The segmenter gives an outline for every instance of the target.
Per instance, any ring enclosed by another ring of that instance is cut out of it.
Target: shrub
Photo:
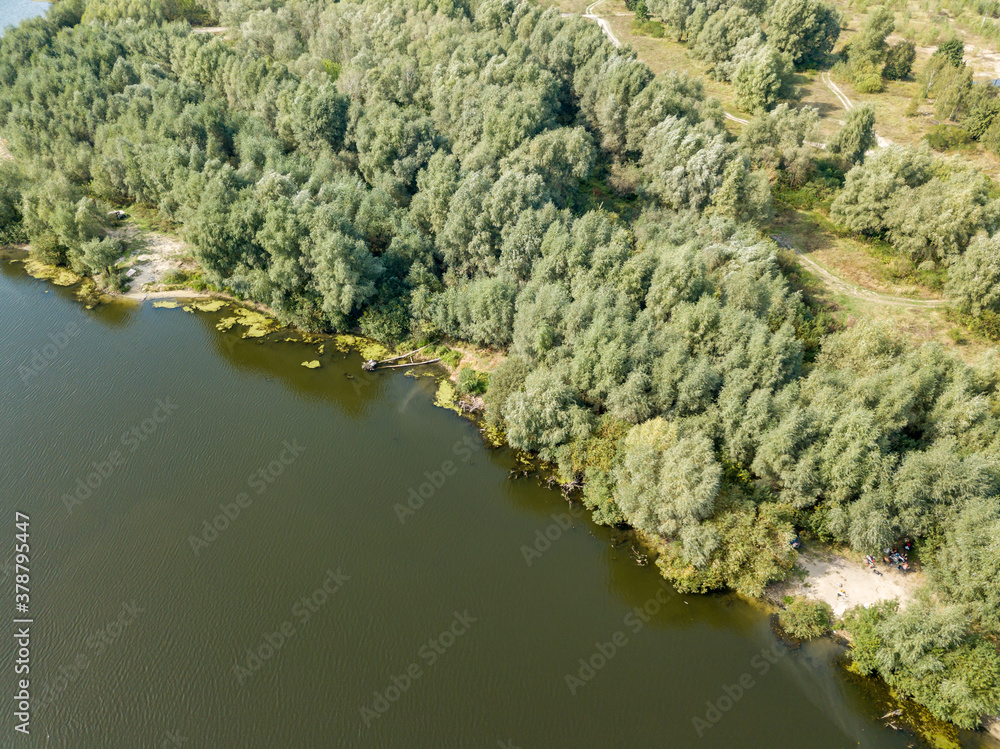
[[[957,38],[953,38],[939,45],[934,54],[944,56],[954,67],[958,67],[963,64],[964,48],[964,44],[962,40]]]
[[[367,308],[362,315],[360,321],[360,328],[363,335],[368,338],[387,344],[393,344],[403,339],[409,331],[409,316],[406,305],[399,299],[388,303]]]
[[[779,621],[783,629],[792,636],[799,639],[810,639],[824,635],[830,631],[832,625],[833,613],[830,605],[822,601],[816,601],[803,598],[795,598],[779,616]]]
[[[898,44],[891,46],[887,52],[882,74],[886,80],[901,80],[910,76],[915,58],[915,44],[911,41],[903,41]]]
[[[643,21],[636,18],[632,23],[632,29],[634,33],[659,39],[664,37],[665,33],[665,28],[662,22],[648,19]]]
[[[925,137],[929,145],[937,151],[945,151],[969,147],[973,142],[971,135],[962,127],[944,124],[938,124],[931,128]]]
[[[464,367],[459,370],[457,378],[457,386],[460,393],[467,395],[481,394],[486,392],[488,383],[488,375],[477,371],[468,367]]]

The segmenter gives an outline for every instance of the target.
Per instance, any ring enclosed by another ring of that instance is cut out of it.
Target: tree
[[[1000,526],[1000,513],[993,499],[981,498],[970,502],[960,509],[947,531],[947,539],[942,546],[933,571],[935,583],[951,600],[962,605],[969,615],[989,632],[995,634],[1000,633],[1000,559],[995,553],[995,545]]]
[[[960,311],[977,316],[981,315],[984,311],[1000,312],[1000,236],[991,237],[978,236],[958,259],[949,266],[948,281],[945,289],[947,294],[955,300]]]
[[[589,412],[580,404],[578,396],[568,385],[562,373],[544,369],[537,369],[526,377],[523,391],[514,392],[508,398],[503,409],[504,422],[507,427],[508,441],[512,446],[536,452],[545,460],[556,460],[557,448],[574,439],[584,439],[590,432],[591,420]]]
[[[882,75],[886,80],[901,80],[910,76],[916,55],[915,44],[911,41],[905,40],[892,46],[887,50]]]
[[[707,205],[713,193],[722,184],[725,167],[731,156],[724,133],[717,133],[702,124],[693,126],[684,120],[669,117],[650,131],[644,143],[642,161],[647,171],[650,191],[666,205],[675,208],[690,208],[699,209]]]
[[[768,113],[760,113],[741,129],[739,140],[741,151],[747,154],[754,166],[765,169],[774,180],[786,179],[793,185],[801,184],[812,167],[814,148],[811,143],[818,123],[818,111],[812,107],[793,108],[783,102]]]
[[[751,171],[749,161],[746,156],[741,154],[733,159],[726,168],[721,186],[712,199],[713,210],[719,214],[729,216],[741,222],[750,222],[763,223],[772,218],[773,213],[770,189],[767,177],[763,172]]]
[[[737,105],[745,111],[754,112],[773,108],[787,83],[793,69],[788,56],[769,44],[763,44],[756,52],[740,61],[732,79]]]
[[[357,126],[356,137],[359,169],[369,184],[383,188],[399,202],[404,205],[408,204],[416,185],[417,174],[427,163],[436,148],[436,136],[432,120],[416,108],[403,108],[388,102],[380,101],[362,114]]]
[[[930,261],[936,263],[947,261],[961,254],[979,230],[995,231],[1000,213],[1000,202],[990,196],[989,182],[985,176],[959,169],[943,177],[935,177],[915,190],[906,190],[897,197],[887,218],[890,240],[916,262]]]
[[[652,535],[675,537],[713,514],[721,480],[721,468],[716,460],[710,442],[702,435],[680,436],[675,426],[657,418],[634,427],[625,439],[625,458],[616,476],[615,501],[632,525]],[[688,535],[685,550],[697,558],[706,560],[712,549],[697,541],[695,535]]]
[[[959,38],[955,37],[946,41],[939,45],[935,51],[934,55],[943,57],[954,67],[960,67],[963,65],[964,47],[964,42]]]
[[[849,60],[865,58],[881,64],[888,48],[885,39],[895,28],[894,16],[891,10],[885,6],[874,6],[861,27],[857,36],[852,40],[849,50]]]
[[[760,21],[739,4],[733,4],[710,15],[698,35],[694,48],[695,54],[715,67],[730,60],[739,41],[760,31]]]
[[[895,27],[893,14],[891,10],[884,6],[876,6],[869,14],[856,37],[845,47],[850,75],[855,86],[861,93],[874,93],[883,90],[882,76],[883,66],[889,48],[885,40]]]
[[[894,145],[886,148],[877,149],[864,164],[856,166],[849,172],[843,189],[831,205],[831,218],[852,231],[873,236],[888,229],[888,214],[903,189],[920,187],[931,178],[931,157],[928,148],[910,149]]]
[[[833,613],[829,604],[823,601],[817,601],[804,598],[795,598],[779,615],[779,620],[783,629],[793,637],[804,640],[822,636],[829,632],[833,622]]]
[[[13,243],[27,240],[22,224],[21,202],[22,184],[22,178],[16,166],[12,161],[0,160],[0,244]]]
[[[819,65],[832,50],[839,36],[842,17],[836,9],[820,0],[777,0],[769,9],[765,18],[768,42],[775,46],[779,51],[789,55],[796,66],[809,67]]]
[[[860,164],[865,158],[865,154],[875,146],[876,142],[874,129],[875,121],[875,111],[871,105],[863,105],[851,109],[848,113],[844,124],[838,131],[827,145],[828,152],[841,157],[849,164]]]

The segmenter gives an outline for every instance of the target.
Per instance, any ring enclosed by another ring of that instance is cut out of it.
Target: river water
[[[67,291],[26,276],[19,265],[0,266],[0,506],[0,533],[13,537],[15,510],[30,515],[31,738],[13,733],[14,718],[5,709],[0,746],[113,747],[187,747],[907,747],[916,740],[883,728],[870,691],[844,677],[831,642],[783,650],[764,613],[731,596],[681,596],[664,585],[653,567],[639,567],[617,533],[571,516],[566,501],[531,478],[510,479],[513,456],[484,448],[474,425],[432,403],[436,383],[391,372],[362,377],[359,357],[272,335],[264,342],[214,328],[219,314],[112,304],[87,312]],[[0,653],[4,687],[14,693],[13,644]],[[11,569],[3,568],[4,590],[12,587]],[[14,614],[13,592],[0,610]]]
[[[0,5],[0,37],[7,27],[16,25],[25,19],[44,14],[51,4],[47,2],[41,2],[37,0],[1,0]]]

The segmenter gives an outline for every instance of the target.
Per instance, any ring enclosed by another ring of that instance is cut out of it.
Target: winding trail
[[[615,46],[620,48],[622,44],[612,31],[608,22],[603,18],[595,13],[596,8],[606,0],[598,0],[587,7],[581,17],[597,22],[604,33]],[[748,125],[748,120],[734,116],[729,112],[723,111],[725,119],[743,125]],[[570,17],[576,15],[575,13],[562,13],[561,16],[566,17]],[[635,14],[627,13],[619,13],[613,15],[620,16],[630,16]]]
[[[778,234],[771,237],[781,246],[793,250],[803,264],[823,280],[828,287],[841,294],[866,302],[873,302],[897,307],[928,308],[942,307],[948,305],[944,299],[923,300],[887,295],[852,284],[842,279],[795,247]],[[607,21],[596,14],[596,8],[606,0],[598,0],[587,7],[582,17],[596,22],[611,42],[617,47],[623,46],[611,30]],[[823,73],[821,80],[837,98],[846,110],[854,109],[854,105],[842,90],[833,82],[828,73]],[[748,120],[740,118],[724,110],[725,119],[743,125],[748,124]],[[892,146],[892,141],[875,134],[879,147]],[[572,13],[562,13],[562,17],[570,17],[578,14]],[[822,144],[814,143],[815,147],[824,148]]]
[[[820,78],[825,85],[837,98],[845,109],[849,111],[854,108],[854,104],[839,87],[832,80],[828,72],[824,72]],[[887,147],[893,145],[892,141],[875,133],[876,140],[878,147]]]
[[[598,0],[586,8],[583,17],[592,20],[596,21],[604,33],[616,48],[623,46],[612,31],[608,22],[593,11],[606,0]]]
[[[798,249],[792,246],[790,242],[779,234],[775,234],[770,236],[780,246],[792,250],[804,266],[821,278],[828,287],[837,292],[861,301],[870,302],[899,307],[936,308],[947,306],[948,302],[943,299],[933,299],[925,300],[894,296],[885,294],[854,285],[842,279]]]

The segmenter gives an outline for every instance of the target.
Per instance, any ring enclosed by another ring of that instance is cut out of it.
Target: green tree
[[[817,601],[804,598],[795,598],[779,615],[779,620],[783,629],[792,636],[801,639],[810,639],[822,636],[829,632],[833,622],[833,613],[829,604],[823,601]]]
[[[742,127],[739,138],[740,149],[750,158],[752,165],[766,170],[773,180],[783,179],[794,185],[801,184],[813,167],[814,146],[810,143],[815,137],[815,131],[819,120],[817,110],[812,107],[794,108],[783,102],[768,113],[760,113]]]
[[[702,435],[680,436],[675,426],[661,419],[653,419],[631,429],[625,441],[625,458],[617,473],[615,501],[632,525],[654,536],[675,537],[713,514],[721,483],[722,470],[716,460],[710,442]],[[684,551],[705,562],[715,545],[689,532]]]
[[[934,54],[943,57],[954,67],[960,67],[963,65],[964,49],[964,42],[959,38],[955,37],[946,41],[939,45]]]
[[[841,157],[849,164],[859,164],[864,161],[866,153],[876,145],[875,130],[875,111],[871,105],[863,105],[851,109],[848,113],[844,124],[837,132],[827,145],[828,152]]]
[[[785,88],[792,72],[791,62],[788,57],[769,44],[764,44],[753,54],[743,59],[736,69],[732,79],[736,102],[739,107],[748,112],[772,109]]]
[[[836,9],[820,0],[777,0],[769,9],[765,18],[768,42],[775,46],[779,51],[789,55],[796,66],[811,67],[821,64],[834,47],[840,33],[841,15]]]
[[[948,279],[945,289],[947,294],[954,299],[959,310],[965,313],[979,316],[985,311],[1000,312],[1000,236],[991,237],[979,236],[971,242],[965,252],[949,266]]]
[[[911,73],[916,54],[915,44],[911,41],[905,40],[892,46],[887,50],[881,76],[888,80],[901,80],[909,77]]]

